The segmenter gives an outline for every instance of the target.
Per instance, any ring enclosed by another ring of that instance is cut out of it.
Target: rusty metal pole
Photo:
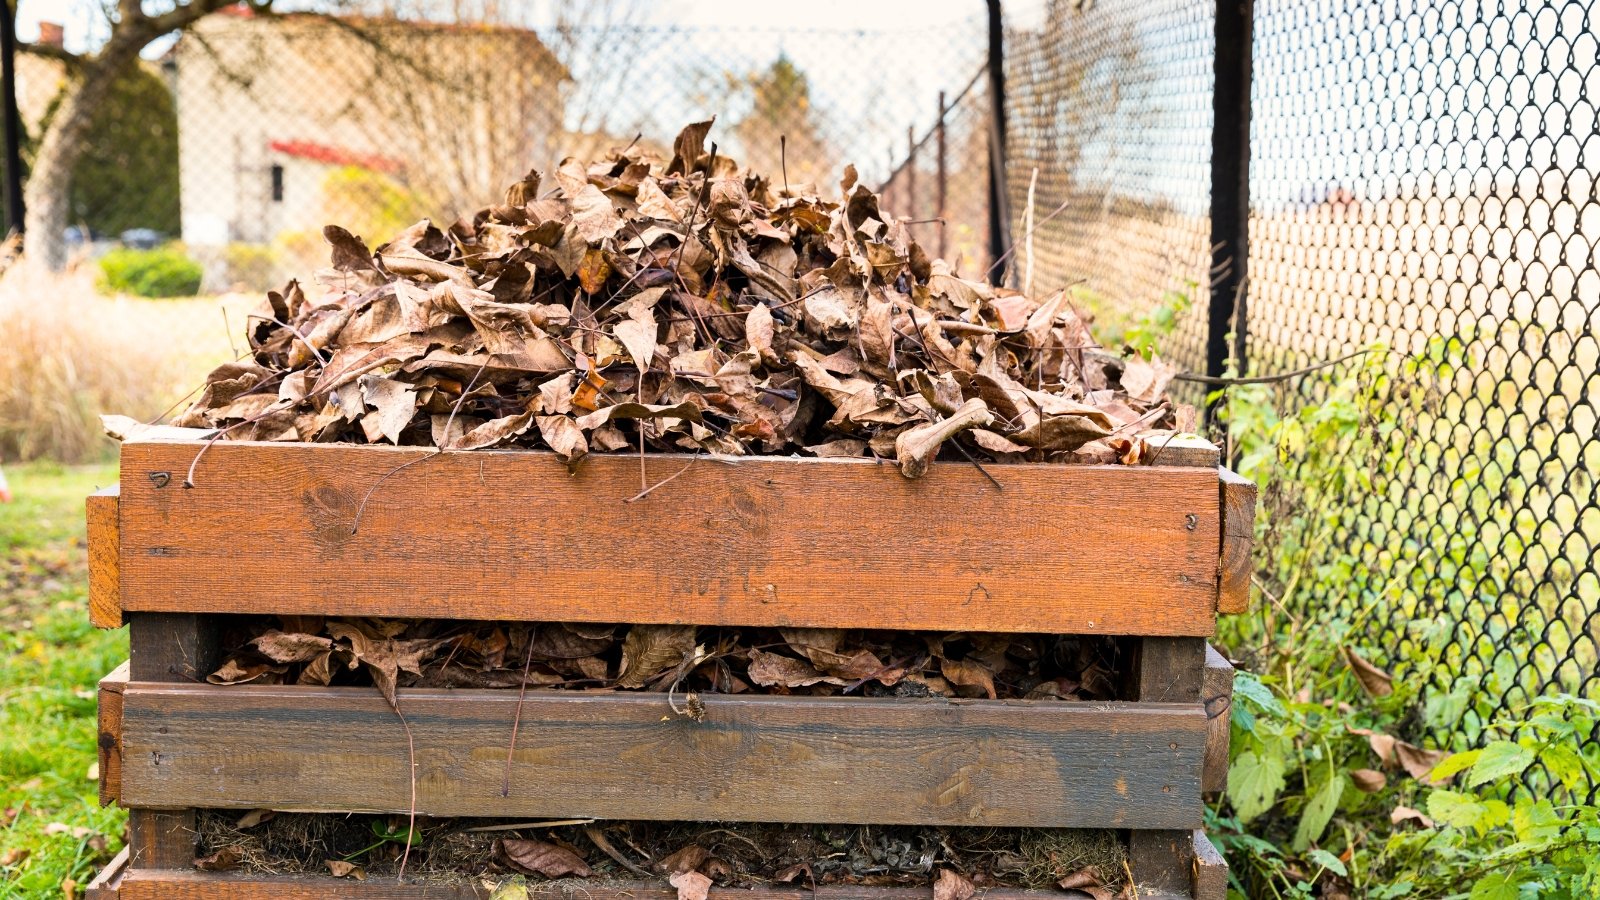
[[[908,124],[907,133],[907,156],[904,164],[907,172],[907,200],[903,214],[906,219],[916,220],[917,186],[916,161],[917,147],[914,126]]]
[[[938,117],[936,121],[936,214],[938,221],[937,254],[939,258],[945,258],[947,253],[946,220],[947,189],[948,183],[946,132],[946,92],[940,91],[938,95]]]

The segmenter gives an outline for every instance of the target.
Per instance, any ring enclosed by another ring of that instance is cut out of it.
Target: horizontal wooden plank
[[[98,757],[99,799],[102,806],[109,806],[119,801],[122,765],[122,696],[129,679],[129,663],[125,661],[100,681],[98,686],[97,739]]]
[[[1226,614],[1243,613],[1249,610],[1251,580],[1253,573],[1252,553],[1257,496],[1257,485],[1225,468],[1219,470],[1220,507],[1222,512],[1222,528],[1218,575],[1219,589],[1218,612]]]
[[[1203,831],[1197,830],[1193,833],[1193,843],[1195,867],[1192,890],[1193,900],[1227,900],[1229,868],[1223,856],[1209,840]]]
[[[502,795],[517,692],[489,690],[410,690],[400,700],[416,747],[416,812],[427,816],[456,816],[1193,829],[1203,817],[1200,781],[1206,722],[1201,704],[1084,703],[828,697],[704,696],[704,721],[674,714],[663,694],[534,691],[523,702],[508,795]],[[395,813],[408,811],[411,793],[406,730],[375,689],[133,683],[124,692],[122,800],[130,806]]]
[[[324,900],[341,897],[350,900],[479,900],[490,896],[490,890],[480,885],[407,882],[373,878],[361,882],[322,876],[264,876],[176,871],[148,870],[128,872],[123,878],[119,900]],[[708,900],[932,900],[932,887],[819,886],[816,890],[797,888],[710,888]],[[570,879],[556,882],[530,882],[530,896],[552,900],[677,900],[677,890],[659,882],[612,882]],[[987,900],[1048,900],[1064,896],[1061,892],[998,888],[979,891],[975,896]],[[1142,900],[1189,900],[1174,894],[1141,894]]]
[[[120,487],[112,486],[89,495],[86,500],[86,514],[89,580],[89,613],[91,623],[100,628],[117,628],[123,624],[121,597],[119,582],[119,533],[118,514]]]
[[[119,900],[120,883],[127,869],[131,850],[125,847],[113,857],[110,863],[97,874],[86,887],[84,895],[85,900]]]
[[[985,467],[1005,488],[999,491],[969,464],[940,463],[922,480],[905,480],[895,467],[866,460],[751,458],[730,461],[659,455],[647,460],[650,483],[677,476],[639,502],[640,460],[629,456],[591,456],[573,476],[548,452],[433,453],[408,447],[221,442],[203,451],[197,443],[125,443],[122,450],[121,589],[126,610],[404,616],[463,618],[1205,636],[1214,630],[1220,519],[1215,468],[1019,465]],[[195,486],[182,486],[192,465]]]

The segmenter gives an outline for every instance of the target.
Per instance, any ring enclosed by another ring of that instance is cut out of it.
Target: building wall
[[[562,113],[558,84],[561,69],[530,31],[387,23],[359,25],[301,15],[269,20],[222,13],[205,19],[172,50],[178,103],[184,239],[194,246],[217,246],[236,241],[268,244],[286,234],[315,230],[341,213],[316,200],[331,171],[355,159],[382,157],[375,169],[444,218],[497,199],[503,187],[533,167],[548,167]],[[310,142],[341,151],[345,160],[307,160],[270,149],[274,141]],[[284,200],[271,200],[272,165],[284,166]],[[374,242],[387,235],[365,235]]]

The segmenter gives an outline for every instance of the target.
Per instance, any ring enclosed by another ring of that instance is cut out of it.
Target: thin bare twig
[[[1344,355],[1337,358],[1291,371],[1269,375],[1240,377],[1221,377],[1187,373],[1179,373],[1173,376],[1174,380],[1180,380],[1218,386],[1227,386],[1274,383],[1301,377],[1351,360],[1369,353],[1384,352],[1381,348],[1368,348]]]
[[[695,455],[679,470],[656,484],[648,486],[638,494],[624,501],[630,504],[643,499],[656,490],[680,476],[698,459],[700,452],[696,451]],[[643,470],[644,458],[641,454],[641,467]]]
[[[531,630],[528,635],[528,644],[522,677],[519,687],[518,697],[506,762],[501,797],[509,798],[510,781],[515,749],[531,666],[531,659],[533,652],[534,636]]]

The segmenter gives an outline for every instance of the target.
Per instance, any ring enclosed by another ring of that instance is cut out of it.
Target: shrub
[[[279,287],[280,254],[272,245],[237,242],[227,244],[223,251],[223,261],[228,285],[237,290],[264,291]]]
[[[41,277],[15,268],[0,283],[0,335],[4,335],[6,352],[0,354],[0,459],[8,461],[45,457],[71,463],[100,458],[111,454],[116,446],[103,435],[98,416],[103,413],[120,413],[147,419],[159,413],[177,395],[175,366],[164,350],[171,331],[149,325],[147,312],[170,305],[137,301],[118,301],[97,296],[84,276]]]
[[[100,283],[103,290],[156,298],[190,296],[198,293],[203,276],[203,268],[175,244],[151,250],[116,249],[106,254],[100,261],[102,276]]]

